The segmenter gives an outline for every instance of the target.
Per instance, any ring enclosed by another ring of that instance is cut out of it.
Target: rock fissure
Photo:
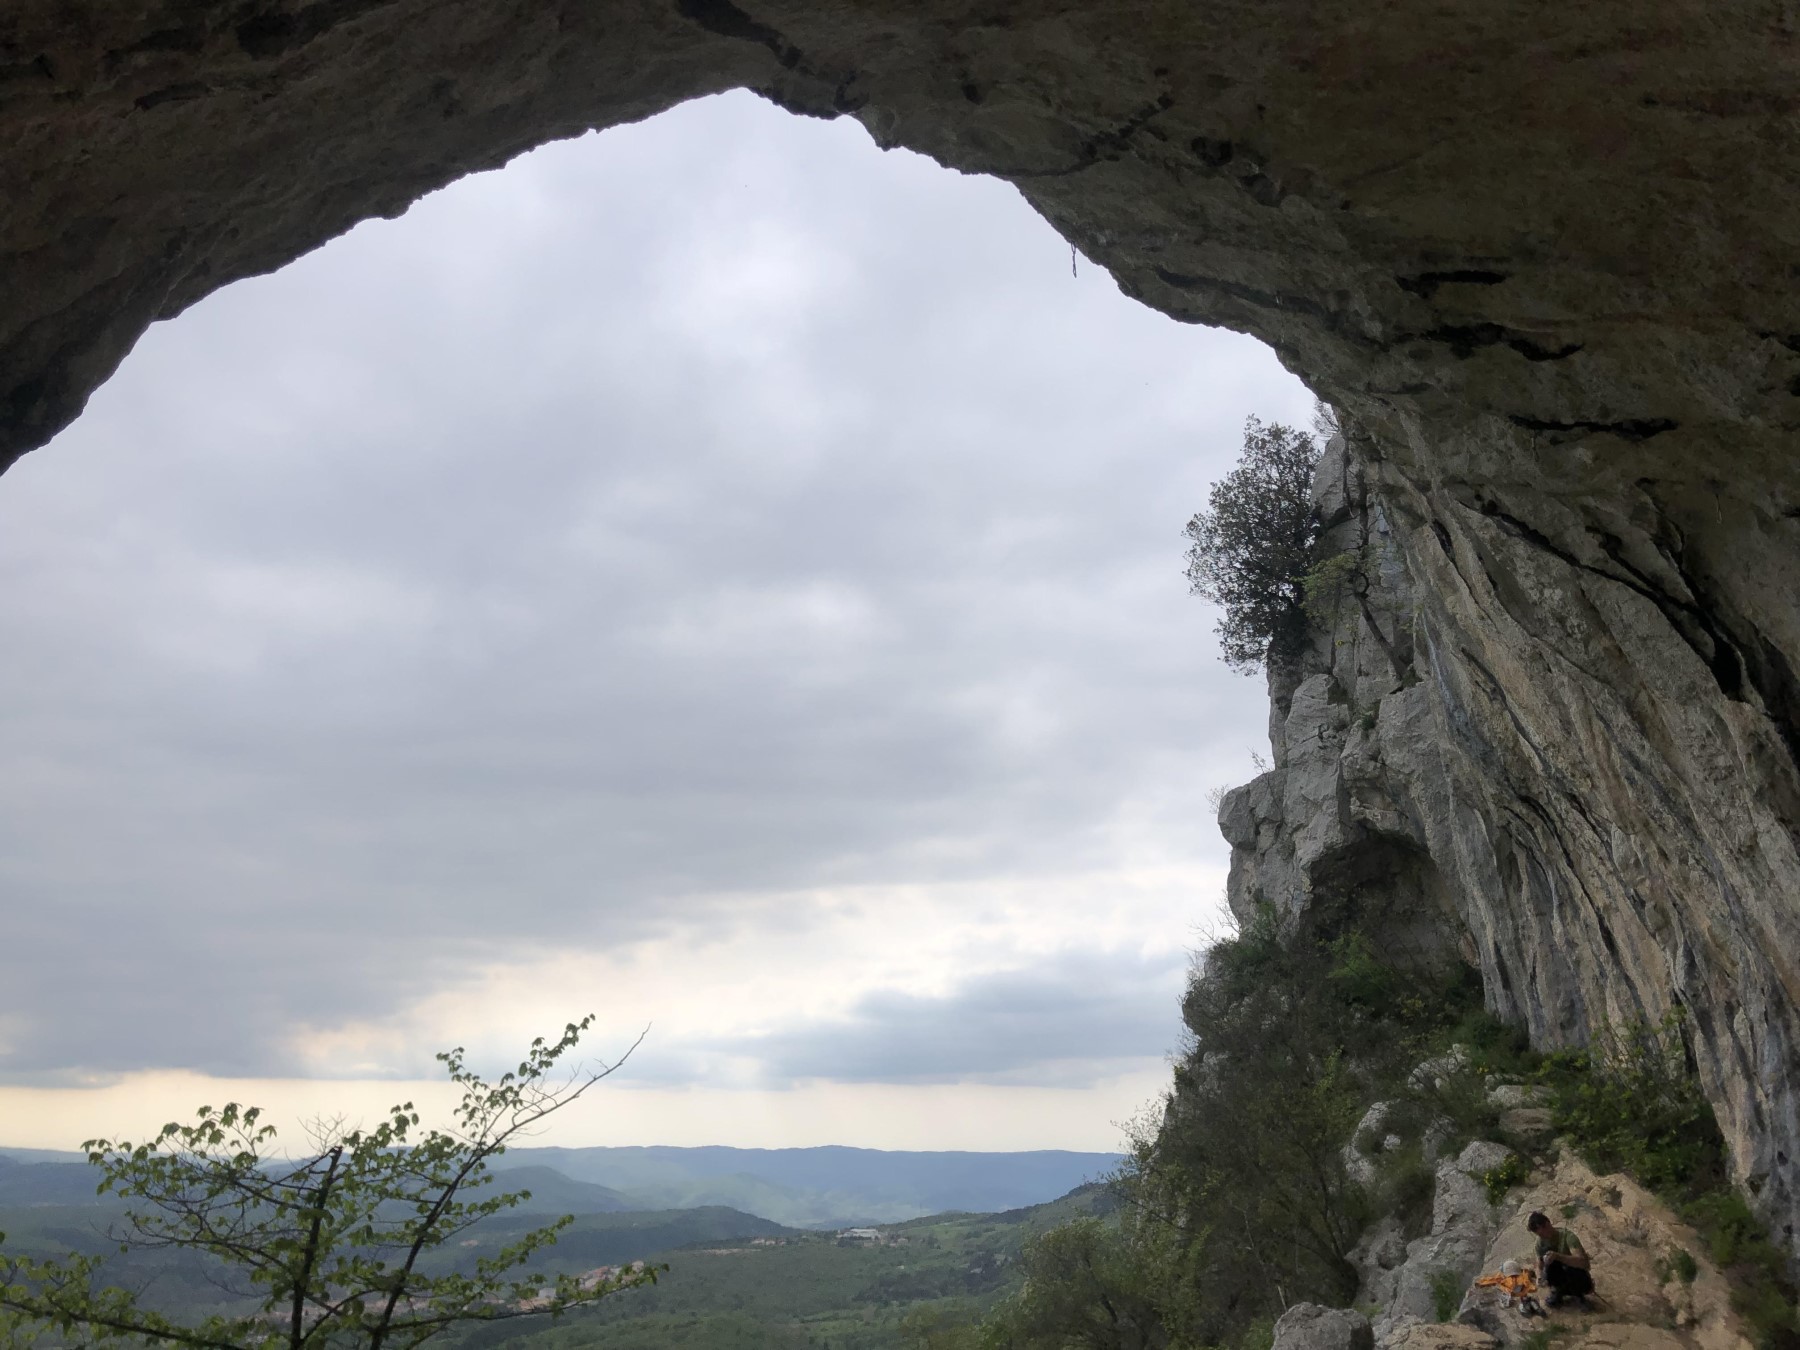
[[[1440,288],[1446,285],[1498,286],[1510,279],[1508,273],[1478,268],[1465,268],[1422,272],[1411,276],[1396,278],[1397,284],[1403,289],[1429,302]]]
[[[1625,575],[1614,573],[1583,560],[1570,551],[1560,547],[1526,522],[1502,510],[1495,502],[1485,500],[1480,507],[1483,514],[1489,516],[1520,540],[1552,556],[1569,567],[1625,587],[1653,603],[1712,673],[1722,695],[1734,701],[1743,701],[1742,664],[1735,647],[1714,628],[1706,611],[1692,602],[1669,595],[1665,589],[1623,557],[1623,543],[1617,536],[1590,530],[1589,535]],[[1680,557],[1671,553],[1663,554],[1680,574]]]
[[[789,42],[776,30],[754,19],[730,0],[677,0],[677,9],[680,14],[708,32],[724,37],[754,43],[767,49],[785,69],[793,70],[803,66],[801,50]]]
[[[1481,348],[1502,347],[1510,349],[1531,362],[1562,361],[1582,351],[1585,344],[1576,342],[1553,348],[1545,346],[1533,339],[1495,324],[1444,325],[1418,333],[1413,339],[1446,345],[1458,359],[1469,359]],[[1601,423],[1583,424],[1589,430],[1600,430]],[[1522,426],[1530,426],[1531,418],[1516,423]],[[1572,429],[1572,424],[1562,424],[1559,429]],[[1548,424],[1530,429],[1548,429]]]
[[[1041,169],[1009,169],[1002,176],[1016,180],[1066,178],[1083,172],[1130,151],[1132,139],[1158,115],[1172,105],[1166,95],[1138,112],[1118,127],[1092,135],[1082,142],[1072,163],[1060,167]]]
[[[1583,437],[1596,434],[1611,435],[1628,442],[1641,442],[1677,429],[1680,424],[1673,419],[1661,417],[1617,420],[1554,420],[1509,413],[1508,420],[1514,425],[1529,431],[1562,437]],[[1527,359],[1560,359],[1555,353]],[[1572,354],[1576,348],[1562,355]]]

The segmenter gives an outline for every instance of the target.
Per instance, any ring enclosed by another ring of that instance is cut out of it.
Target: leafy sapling
[[[592,1022],[591,1016],[568,1026],[554,1044],[537,1038],[518,1067],[490,1084],[468,1067],[461,1047],[436,1056],[462,1094],[450,1130],[424,1129],[412,1102],[394,1106],[374,1128],[345,1128],[342,1121],[313,1126],[308,1155],[294,1161],[276,1151],[276,1130],[255,1106],[201,1107],[192,1124],[170,1123],[149,1143],[91,1141],[83,1146],[102,1177],[99,1188],[131,1202],[118,1238],[123,1249],[177,1249],[210,1259],[218,1281],[249,1310],[184,1319],[150,1308],[137,1291],[104,1284],[105,1256],[86,1253],[38,1260],[7,1252],[0,1234],[0,1344],[80,1343],[202,1347],[206,1350],[269,1350],[317,1347],[408,1350],[459,1324],[564,1312],[657,1276],[642,1266],[602,1282],[527,1273],[526,1267],[572,1220],[565,1216],[478,1260],[472,1273],[427,1273],[425,1259],[479,1222],[521,1203],[530,1193],[490,1193],[489,1163],[525,1131],[578,1099],[622,1064],[637,1044],[612,1064],[562,1066]]]

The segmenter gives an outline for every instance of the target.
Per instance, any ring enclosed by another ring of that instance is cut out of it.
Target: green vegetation
[[[1163,1310],[1157,1306],[1156,1291],[1140,1278],[1137,1266],[1140,1253],[1124,1240],[1118,1226],[1087,1218],[1054,1230],[1029,1245],[1022,1256],[1025,1281],[1022,1292],[1003,1307],[987,1327],[989,1344],[996,1347],[1064,1345],[1143,1347],[1162,1344]]]
[[[1509,1155],[1505,1161],[1480,1173],[1477,1178],[1482,1184],[1490,1204],[1498,1204],[1511,1189],[1524,1183],[1529,1177],[1530,1167],[1522,1157],[1515,1153]]]
[[[1357,552],[1347,550],[1322,559],[1312,566],[1301,579],[1304,612],[1313,623],[1326,629],[1335,624],[1344,605],[1357,594],[1359,586],[1366,590],[1367,582],[1361,557]]]
[[[1560,1052],[1544,1057],[1538,1076],[1551,1090],[1556,1125],[1597,1169],[1625,1171],[1659,1194],[1702,1234],[1712,1259],[1732,1283],[1734,1304],[1749,1323],[1764,1350],[1800,1350],[1800,1328],[1794,1312],[1795,1292],[1786,1274],[1786,1259],[1730,1180],[1722,1137],[1689,1058],[1677,1014],[1657,1024],[1604,1029],[1586,1051]],[[1672,1257],[1674,1272],[1695,1267],[1690,1252]]]
[[[779,1346],[882,1350],[919,1346],[973,1350],[982,1316],[1025,1278],[1021,1255],[1030,1238],[1066,1222],[1109,1215],[1118,1203],[1106,1187],[1090,1184],[1055,1202],[996,1214],[948,1214],[883,1227],[880,1244],[840,1242],[835,1233],[789,1228],[727,1208],[587,1213],[565,1222],[532,1263],[545,1280],[643,1261],[668,1268],[654,1286],[637,1286],[594,1309],[574,1309],[559,1321],[525,1317],[476,1321],[445,1334],[442,1344],[470,1347],[622,1346],[639,1350]],[[249,1315],[257,1306],[218,1284],[224,1268],[194,1250],[117,1252],[104,1230],[119,1223],[126,1206],[115,1195],[93,1200],[90,1179],[84,1203],[24,1203],[0,1210],[9,1253],[46,1259],[77,1254],[104,1259],[109,1281],[140,1289],[158,1311],[191,1324],[215,1315]],[[519,1206],[489,1215],[419,1259],[427,1276],[473,1275],[482,1263],[514,1244],[544,1217],[527,1213],[549,1198],[611,1204],[611,1198],[541,1167],[523,1171],[543,1188]],[[53,1190],[59,1201],[84,1198],[68,1176],[57,1174]],[[501,1186],[522,1172],[495,1171]],[[77,1177],[91,1169],[68,1167]]]
[[[0,1339],[8,1344],[167,1345],[249,1350],[279,1345],[414,1347],[458,1324],[578,1308],[656,1277],[644,1266],[592,1280],[526,1272],[525,1267],[570,1221],[528,1228],[465,1261],[432,1262],[439,1250],[522,1201],[519,1194],[487,1194],[488,1163],[512,1138],[579,1097],[617,1066],[577,1071],[560,1084],[550,1077],[590,1023],[571,1024],[554,1045],[536,1040],[517,1070],[490,1084],[466,1067],[460,1048],[438,1057],[463,1094],[452,1131],[417,1132],[421,1119],[410,1103],[397,1106],[372,1130],[315,1127],[311,1157],[283,1159],[257,1107],[201,1107],[193,1124],[171,1123],[144,1145],[94,1140],[85,1146],[102,1179],[99,1188],[126,1201],[119,1216],[123,1245],[173,1257],[228,1292],[230,1308],[195,1316],[153,1305],[135,1290],[110,1281],[106,1254],[78,1248],[47,1255],[0,1249]]]
[[[996,1215],[944,1215],[883,1227],[881,1244],[842,1243],[834,1234],[785,1230],[777,1239],[716,1241],[647,1255],[669,1267],[653,1288],[641,1288],[592,1310],[573,1312],[556,1325],[517,1323],[472,1327],[453,1343],[461,1350],[503,1346],[511,1350],[731,1350],[737,1347],[808,1347],[819,1350],[896,1350],[929,1345],[944,1350],[974,1350],[981,1317],[1024,1280],[1032,1238],[1053,1230],[1101,1227],[1117,1203],[1106,1188],[1089,1185],[1054,1203]]]
[[[1219,605],[1223,612],[1217,628],[1224,659],[1232,668],[1248,673],[1262,668],[1268,660],[1284,661],[1299,646],[1305,632],[1306,578],[1313,568],[1319,521],[1311,499],[1312,478],[1322,448],[1311,436],[1296,429],[1251,418],[1246,422],[1240,463],[1211,488],[1208,507],[1188,521],[1188,575],[1193,592]]]
[[[1677,1248],[1670,1251],[1658,1264],[1658,1274],[1664,1281],[1677,1280],[1684,1284],[1691,1284],[1698,1276],[1698,1265],[1692,1253],[1684,1248]]]
[[[1800,1343],[1800,1330],[1796,1326],[1793,1288],[1787,1277],[1785,1256],[1769,1239],[1765,1229],[1739,1193],[1722,1180],[1690,1198],[1681,1207],[1682,1216],[1697,1228],[1708,1245],[1708,1254],[1733,1283],[1733,1304],[1752,1326],[1763,1350],[1791,1350]]]
[[[986,1320],[984,1350],[1060,1350],[1073,1342],[1106,1350],[1199,1345],[1259,1350],[1275,1315],[1296,1301],[1349,1304],[1357,1285],[1346,1255],[1375,1214],[1396,1214],[1416,1230],[1429,1216],[1435,1163],[1498,1125],[1484,1087],[1493,1076],[1548,1087],[1556,1127],[1600,1170],[1625,1170],[1661,1193],[1701,1232],[1764,1350],[1800,1350],[1783,1258],[1727,1177],[1722,1140],[1698,1086],[1676,1022],[1605,1032],[1588,1051],[1535,1056],[1518,1031],[1487,1016],[1471,972],[1395,960],[1355,933],[1284,940],[1267,910],[1240,934],[1207,952],[1182,1005],[1191,1038],[1160,1119],[1141,1133],[1117,1183],[1123,1205],[1114,1221],[1048,1235],[1024,1253],[1030,1278]],[[1529,1160],[1516,1155],[1477,1177],[1495,1202],[1529,1177]],[[1453,1318],[1464,1294],[1459,1275],[1447,1271],[1431,1285],[1439,1318]],[[1371,1183],[1356,1185],[1344,1160],[1347,1144],[1375,1167]],[[1672,1276],[1690,1280],[1698,1267],[1690,1252],[1668,1257]],[[1385,1105],[1359,1134],[1359,1123],[1377,1101]],[[1057,1326],[1081,1328],[1076,1342],[1060,1336]]]
[[[1548,1056],[1539,1074],[1551,1087],[1557,1127],[1578,1141],[1584,1155],[1600,1170],[1626,1172],[1654,1191],[1668,1192],[1723,1172],[1723,1153],[1716,1123],[1689,1065],[1677,1018],[1671,1017],[1658,1025],[1603,1029],[1589,1049]]]
[[[1430,1283],[1436,1321],[1449,1322],[1456,1316],[1466,1290],[1465,1283],[1454,1270],[1442,1270],[1433,1274]]]
[[[1304,1300],[1344,1306],[1355,1296],[1358,1275],[1346,1256],[1372,1217],[1395,1206],[1429,1211],[1434,1159],[1493,1122],[1467,1055],[1446,1054],[1458,1035],[1499,1048],[1508,1038],[1482,1024],[1479,985],[1464,968],[1388,960],[1360,934],[1288,941],[1267,911],[1236,937],[1212,947],[1190,984],[1182,1008],[1190,1039],[1160,1119],[1141,1132],[1118,1181],[1121,1209],[1112,1224],[1046,1237],[1025,1254],[1031,1277],[988,1321],[990,1344],[1003,1350],[1062,1350],[1055,1326],[1081,1326],[1081,1344],[1119,1350],[1165,1345],[1256,1347],[1284,1307]],[[1370,1105],[1389,1104],[1376,1138],[1359,1141],[1379,1169],[1373,1187],[1356,1184],[1343,1152]],[[1399,1136],[1399,1148],[1383,1149],[1387,1134]]]

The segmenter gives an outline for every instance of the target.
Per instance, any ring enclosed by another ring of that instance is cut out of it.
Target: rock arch
[[[0,18],[0,466],[44,442],[74,417],[147,326],[236,278],[272,269],[371,215],[398,213],[423,192],[548,140],[643,117],[703,93],[748,86],[799,114],[857,117],[877,140],[1007,180],[1130,294],[1175,317],[1253,332],[1367,432],[1363,458],[1404,567],[1415,676],[1382,716],[1444,761],[1459,825],[1430,847],[1487,951],[1507,950],[1506,1007],[1570,1006],[1556,991],[1514,989],[1532,971],[1576,969],[1582,1008],[1623,1012],[1685,1003],[1741,1177],[1783,1224],[1799,1219],[1800,893],[1800,325],[1796,10],[1788,0],[1553,3],[1330,0],[824,0],[149,0],[133,6],[15,0]],[[1496,859],[1522,850],[1538,883],[1510,889]],[[1567,944],[1570,962],[1533,960],[1545,944]]]

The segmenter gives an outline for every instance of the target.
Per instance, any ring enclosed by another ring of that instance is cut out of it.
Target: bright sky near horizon
[[[593,1010],[601,1056],[652,1030],[626,1068],[534,1143],[1108,1149],[1165,1082],[1189,953],[1221,922],[1226,851],[1207,792],[1245,780],[1266,740],[1263,689],[1219,662],[1208,608],[1186,594],[1181,526],[1236,455],[1246,415],[1308,425],[1311,396],[1253,339],[1177,324],[1124,298],[1005,185],[876,148],[854,122],[811,122],[737,93],[533,153],[357,230],[273,275],[236,284],[150,332],[76,425],[0,480],[0,877],[9,929],[0,953],[0,1145],[67,1148],[94,1134],[135,1135],[225,1095],[269,1104],[278,1114],[369,1113],[405,1095],[436,1101],[432,1053],[455,1043],[503,1066],[533,1037]]]

